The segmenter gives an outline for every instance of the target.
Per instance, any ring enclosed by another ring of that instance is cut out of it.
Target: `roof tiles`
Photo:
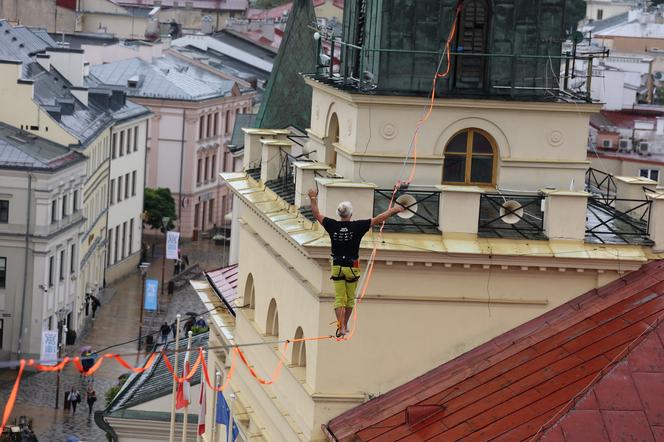
[[[226,267],[211,271],[205,273],[207,277],[218,296],[224,300],[226,304],[230,307],[233,314],[232,307],[235,307],[234,301],[238,298],[237,289],[239,268],[237,264],[234,264]]]
[[[640,440],[655,440],[664,425],[664,328],[658,324],[664,316],[664,260],[651,263],[600,289],[589,292],[443,365],[380,397],[349,411],[330,421],[326,430],[338,440],[380,441],[463,440],[472,441],[501,440],[510,441],[538,439],[557,441],[631,440],[623,437],[636,437]]]

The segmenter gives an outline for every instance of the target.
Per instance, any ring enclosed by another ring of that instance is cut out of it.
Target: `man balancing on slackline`
[[[355,302],[355,290],[360,277],[359,258],[359,251],[361,239],[374,225],[379,224],[396,214],[406,209],[402,206],[396,205],[377,216],[370,219],[351,221],[353,207],[349,201],[340,202],[337,211],[340,221],[323,216],[319,210],[317,200],[317,192],[312,189],[307,192],[311,202],[311,209],[315,217],[328,233],[331,241],[332,260],[331,277],[333,281],[335,292],[335,300],[334,307],[337,320],[337,328],[336,337],[342,337],[348,333],[348,324]]]

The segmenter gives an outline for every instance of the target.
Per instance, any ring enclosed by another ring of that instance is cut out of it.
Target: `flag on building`
[[[230,421],[230,413],[231,411],[224,397],[222,392],[218,392],[217,402],[216,417],[215,421],[218,424],[226,425],[225,426],[227,430],[226,435],[228,438],[228,429]],[[239,432],[238,428],[235,422],[233,422],[232,433],[232,441],[235,441],[237,439]]]
[[[199,403],[200,407],[198,417],[198,433],[199,437],[205,433],[206,407],[206,387],[203,381],[201,379],[200,390],[200,394]]]
[[[190,404],[190,384],[189,380],[182,381],[184,382],[178,384],[176,398],[176,409],[182,409]],[[184,377],[189,373],[190,369],[190,353],[188,350],[185,354],[183,370],[181,375]]]

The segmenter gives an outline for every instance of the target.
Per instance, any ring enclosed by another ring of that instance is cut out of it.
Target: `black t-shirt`
[[[332,255],[336,258],[343,258],[358,259],[361,239],[371,228],[371,219],[352,221],[339,221],[325,217],[322,224],[324,228],[328,233],[330,237],[332,246]]]

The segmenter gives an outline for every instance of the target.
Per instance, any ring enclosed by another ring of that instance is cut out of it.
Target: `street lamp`
[[[162,225],[164,232],[165,236],[164,245],[164,250],[162,258],[161,284],[161,295],[165,294],[164,293],[164,277],[165,265],[165,261],[167,250],[167,241],[168,225],[171,219],[165,215],[162,219]]]
[[[146,262],[142,262],[138,267],[141,275],[141,296],[140,317],[138,339],[138,350],[141,351],[142,341],[142,330],[144,315],[145,289],[145,284],[147,273],[150,263]]]
[[[64,322],[68,312],[63,308],[56,311],[56,314],[58,321],[57,325],[58,329],[58,362],[59,364],[62,354],[62,331],[67,332],[67,328]],[[60,370],[56,372],[57,376],[56,388],[55,403],[55,409],[59,409],[59,405],[60,379]]]

